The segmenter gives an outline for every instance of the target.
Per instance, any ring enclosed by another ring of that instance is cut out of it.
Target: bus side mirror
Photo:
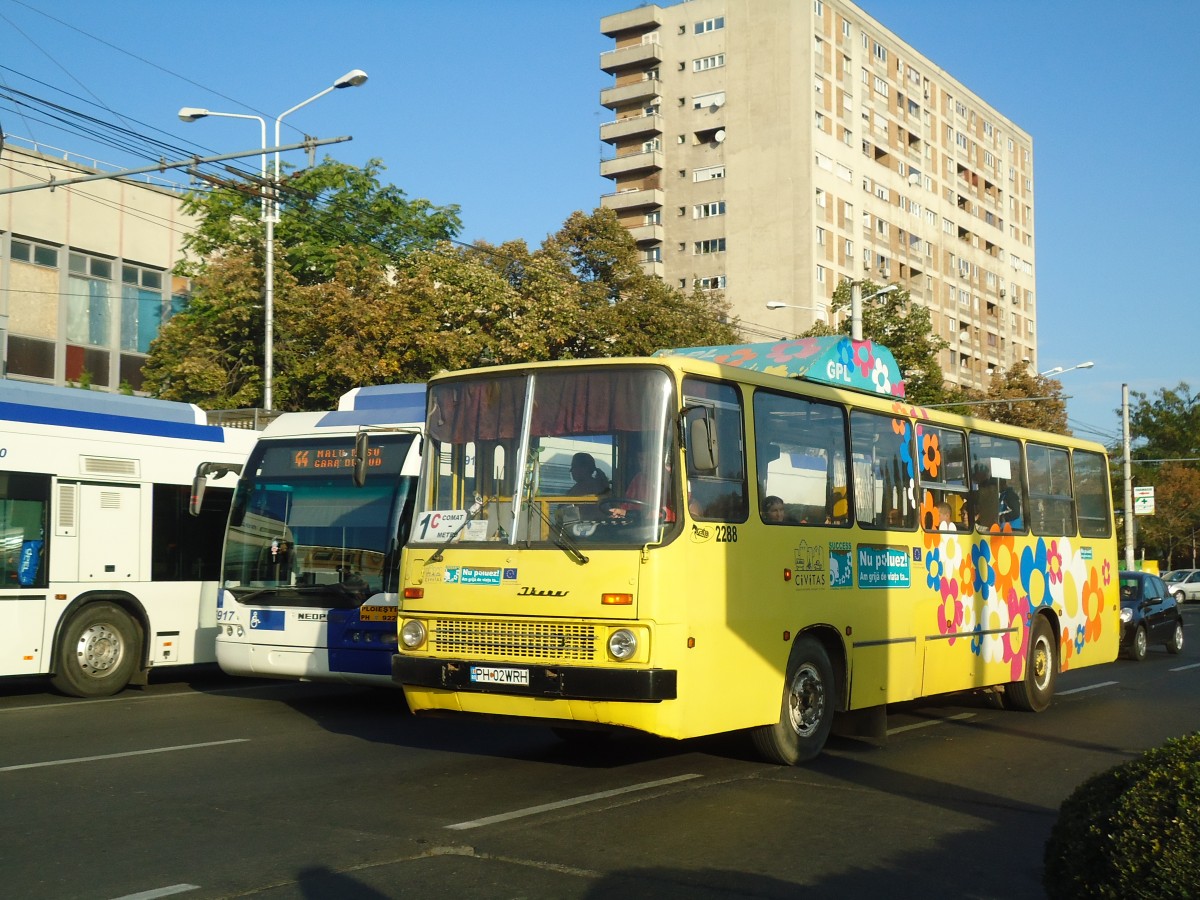
[[[353,483],[358,487],[363,487],[365,484],[367,464],[367,456],[369,444],[368,433],[360,430],[355,437],[355,446],[353,466]]]
[[[701,475],[715,475],[719,460],[714,424],[711,414],[711,408],[697,407],[686,410],[687,419],[688,445],[690,450],[689,459],[690,472]]]
[[[193,517],[199,517],[202,506],[206,485],[206,477],[201,474],[197,474],[193,480],[191,493],[189,503],[189,514]]]

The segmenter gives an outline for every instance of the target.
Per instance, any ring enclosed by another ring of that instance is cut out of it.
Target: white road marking
[[[976,713],[961,713],[950,716],[943,717],[903,726],[899,726],[895,728],[888,729],[886,733],[889,736],[903,732],[936,725],[942,724],[949,721],[963,720],[974,717]]]
[[[117,753],[22,764],[0,767],[0,772],[4,772],[44,767],[66,765],[94,761],[160,753],[225,745],[249,741],[249,739],[231,739],[227,740],[207,742],[188,745],[182,745]]]
[[[466,830],[568,807],[633,792],[651,789],[701,777],[699,774],[686,774],[670,778],[591,794],[496,815],[484,818],[445,826],[447,830]]]
[[[178,884],[118,897],[113,900],[155,900],[155,898],[165,897],[193,890],[199,889],[200,886],[191,884]]]
[[[123,702],[140,702],[170,698],[207,696],[293,686],[294,682],[283,682],[278,684],[256,685],[215,689],[207,692],[195,691],[182,691],[150,695],[129,693],[114,697],[93,699],[78,699],[54,703],[11,707],[0,709],[0,714],[33,710],[74,708],[83,705],[90,706],[104,703]]]
[[[1056,695],[1063,696],[1085,692],[1115,685],[1120,682],[1114,681],[1106,681],[1095,684],[1064,691],[1056,691]]]
[[[1184,671],[1200,667],[1200,662],[1192,664],[1176,667],[1169,669],[1169,671],[1175,672]]]

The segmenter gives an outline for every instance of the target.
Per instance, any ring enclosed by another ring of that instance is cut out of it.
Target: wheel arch
[[[849,684],[847,655],[844,642],[840,633],[832,626],[825,623],[809,627],[797,633],[792,643],[793,649],[797,640],[803,636],[811,637],[820,643],[828,656],[835,680],[836,711],[843,711],[848,708]]]
[[[60,661],[59,656],[62,631],[78,612],[88,606],[99,603],[110,603],[124,610],[133,620],[140,646],[137,660],[136,671],[140,673],[146,669],[147,655],[148,651],[146,637],[149,626],[147,613],[141,601],[130,592],[107,589],[86,591],[74,598],[64,610],[57,623],[51,644],[52,650],[50,672],[57,672]]]

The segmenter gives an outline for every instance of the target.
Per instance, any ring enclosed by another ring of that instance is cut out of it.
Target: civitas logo
[[[559,597],[564,597],[568,595],[570,591],[543,590],[532,587],[522,587],[517,591],[517,596]]]

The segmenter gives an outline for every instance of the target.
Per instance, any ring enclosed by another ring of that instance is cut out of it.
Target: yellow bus
[[[547,723],[566,740],[596,729],[628,728],[676,739],[746,729],[766,759],[793,765],[819,754],[838,714],[881,735],[886,704],[949,692],[988,688],[1014,708],[1041,712],[1050,704],[1059,671],[1115,660],[1119,634],[1116,551],[1107,458],[1101,445],[909,405],[892,353],[880,345],[836,337],[740,346],[662,351],[651,358],[564,361],[446,373],[429,382],[425,455],[410,539],[402,558],[399,648],[391,668],[413,711],[519,717]],[[562,477],[542,479],[545,447],[571,447],[604,476],[605,491],[586,479],[568,486]]]

